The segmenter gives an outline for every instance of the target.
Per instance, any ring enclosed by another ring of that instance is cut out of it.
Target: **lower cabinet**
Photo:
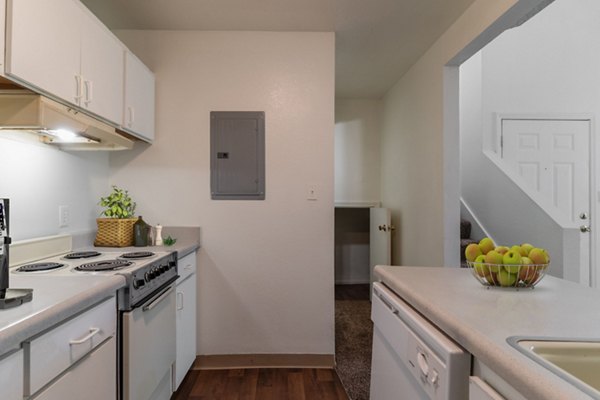
[[[173,369],[173,391],[176,391],[196,358],[196,255],[196,251],[183,257],[178,260],[178,272],[180,276],[176,284],[176,335],[177,339],[176,343],[176,362]]]
[[[23,349],[17,350],[0,357],[0,381],[1,393],[0,398],[8,400],[23,400],[23,383],[24,379],[23,374],[23,368],[24,362]]]
[[[498,375],[489,367],[478,359],[474,357],[473,362],[473,376],[469,380],[469,400],[527,400],[526,397],[519,393],[513,386]]]
[[[56,400],[73,399],[78,398],[88,400],[104,400],[116,398],[116,341],[115,336],[111,338],[75,365],[49,386],[43,390],[36,396],[31,398],[37,400]]]
[[[23,387],[25,398],[39,400],[75,399],[96,400],[115,400],[117,395],[116,299],[114,296],[42,333],[22,343],[25,356],[29,360],[25,364],[26,368],[20,370],[27,378]]]
[[[503,397],[484,381],[480,378],[476,376],[471,376],[469,379],[469,400],[504,400],[504,397]]]

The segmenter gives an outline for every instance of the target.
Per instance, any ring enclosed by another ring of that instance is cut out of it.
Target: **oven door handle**
[[[152,310],[154,308],[167,297],[168,297],[173,290],[173,286],[171,286],[153,299],[146,305],[144,305],[142,309],[144,312]]]

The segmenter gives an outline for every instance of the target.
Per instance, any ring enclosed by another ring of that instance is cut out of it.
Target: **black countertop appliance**
[[[33,296],[33,289],[13,289],[9,288],[9,249],[11,241],[9,227],[10,201],[5,198],[0,198],[0,309],[4,309],[14,307],[31,300]]]

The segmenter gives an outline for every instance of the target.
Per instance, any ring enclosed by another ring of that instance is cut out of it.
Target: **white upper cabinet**
[[[123,46],[101,22],[77,0],[8,0],[7,8],[6,73],[29,86],[87,110],[117,125],[122,120],[123,98]]]
[[[7,74],[62,99],[77,105],[79,101],[80,45],[80,37],[81,9],[71,0],[55,0],[51,1],[37,0],[8,0],[7,16],[6,65],[5,69]]]
[[[82,96],[80,105],[87,109],[116,123],[120,123],[122,118],[122,98],[124,78],[123,67],[123,51],[124,47],[119,40],[90,13],[85,9],[85,14],[81,33],[81,84]]]
[[[154,118],[155,114],[155,79],[153,73],[136,57],[127,50],[125,53],[125,95],[123,115],[123,128],[127,131],[147,141],[152,142],[154,138],[155,124]]]

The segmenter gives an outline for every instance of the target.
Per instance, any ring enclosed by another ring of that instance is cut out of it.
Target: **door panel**
[[[7,17],[7,46],[6,73],[74,104],[78,104],[78,86],[77,81],[80,69],[80,25],[81,11],[75,2],[68,0],[41,1],[37,0],[12,0],[7,3],[8,8]],[[55,21],[69,21],[64,23]]]
[[[521,176],[530,187],[552,202],[558,211],[576,224],[580,212],[589,212],[589,168],[590,122],[583,120],[529,120],[503,119],[502,124],[502,157],[506,164]]]
[[[568,219],[572,224],[571,228],[584,224],[589,225],[588,221],[582,221],[580,217],[582,213],[589,215],[590,209],[590,140],[591,124],[588,120],[502,119],[502,158],[506,165],[518,174],[531,189],[539,193],[553,205],[556,211]],[[581,232],[580,237],[580,283],[589,284],[590,258],[590,232]]]
[[[391,265],[391,236],[392,232],[391,215],[390,210],[386,208],[370,208],[370,275],[371,287],[374,279],[373,274],[373,269],[375,265]]]
[[[122,122],[123,104],[124,48],[118,40],[93,16],[82,11],[83,22],[82,27],[81,62],[82,88],[82,106],[87,109],[112,122],[118,124]]]

